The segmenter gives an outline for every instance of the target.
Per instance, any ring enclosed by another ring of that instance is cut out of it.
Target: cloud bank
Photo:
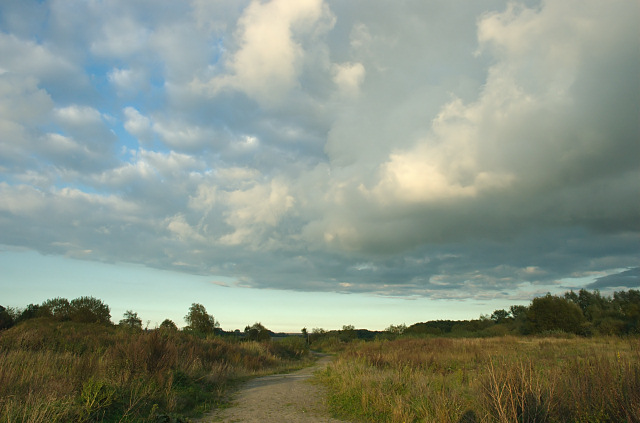
[[[624,276],[637,267],[640,248],[640,132],[638,124],[640,59],[636,24],[638,5],[631,1],[479,1],[462,8],[449,2],[320,1],[170,2],[8,2],[0,7],[0,244],[92,260],[134,262],[153,267],[236,278],[238,286],[315,291],[364,292],[400,297],[465,298],[523,297],[568,278],[597,277],[596,286],[638,287]]]

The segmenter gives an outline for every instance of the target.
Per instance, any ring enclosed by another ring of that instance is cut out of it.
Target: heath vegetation
[[[226,390],[237,381],[253,376],[302,367],[309,356],[309,348],[339,353],[318,379],[328,387],[328,402],[333,413],[343,419],[366,422],[640,422],[640,290],[615,292],[611,297],[584,290],[559,296],[548,295],[532,300],[528,306],[518,305],[467,321],[442,320],[389,326],[385,331],[370,331],[345,324],[341,330],[303,329],[300,335],[274,340],[274,334],[258,322],[246,326],[245,331],[225,332],[201,304],[193,304],[184,318],[188,325],[181,329],[168,318],[156,329],[143,328],[142,319],[129,309],[117,325],[112,324],[109,307],[96,298],[84,297],[69,301],[60,297],[21,309],[0,307],[0,422],[180,422],[220,405]]]
[[[310,336],[312,347],[338,352],[338,357],[320,377],[329,389],[329,402],[334,414],[346,419],[369,422],[640,422],[640,291],[617,292],[610,298],[597,292],[581,291],[560,296],[547,295],[533,300],[529,306],[518,305],[469,321],[432,321],[410,325],[392,325],[383,332],[373,332],[346,326],[340,331],[313,330]]]
[[[505,337],[465,339],[439,338],[419,339],[411,338],[350,343],[320,377],[330,390],[329,405],[338,416],[355,421],[377,422],[640,422],[640,341],[636,338],[519,338],[509,336]]]
[[[31,305],[19,313],[3,309],[5,321],[11,320],[11,327],[0,332],[0,422],[159,422],[186,421],[186,416],[193,416],[210,409],[219,403],[229,385],[246,377],[298,368],[308,356],[308,348],[304,339],[295,337],[279,341],[265,340],[258,342],[235,336],[216,335],[217,324],[201,305],[193,304],[186,320],[190,325],[179,331],[173,322],[167,320],[156,330],[143,330],[141,321],[135,312],[127,311],[119,325],[110,324],[109,307],[92,297],[70,302],[63,299],[50,300],[38,306]]]

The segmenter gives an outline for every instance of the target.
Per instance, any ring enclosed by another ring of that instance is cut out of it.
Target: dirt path
[[[328,411],[325,399],[326,395],[322,387],[309,381],[315,372],[323,368],[330,362],[331,358],[327,356],[321,356],[315,365],[292,373],[274,375],[258,378],[250,381],[243,386],[233,396],[231,407],[215,411],[201,419],[200,423],[221,422],[257,422],[261,423],[278,422],[318,422],[341,423],[342,421],[328,417]]]

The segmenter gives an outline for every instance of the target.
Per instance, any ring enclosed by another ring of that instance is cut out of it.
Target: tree
[[[404,324],[396,325],[391,325],[385,329],[385,332],[388,332],[389,334],[396,335],[403,335],[407,328],[406,324],[402,323]]]
[[[527,313],[527,322],[525,328],[526,333],[541,333],[541,332],[558,330],[570,333],[574,333],[578,334],[582,332],[582,325],[585,321],[582,311],[578,305],[566,299],[548,294],[546,296],[535,298],[532,302]]]
[[[564,298],[571,301],[579,306],[587,320],[596,324],[604,317],[611,305],[611,299],[602,296],[598,290],[596,290],[592,293],[585,289],[582,289],[576,294],[572,291],[565,293]]]
[[[187,328],[189,330],[202,335],[207,335],[215,333],[215,329],[219,327],[219,323],[215,320],[213,316],[208,314],[206,309],[202,304],[193,303],[190,308],[188,313],[184,318],[188,325]]]
[[[357,333],[354,325],[343,325],[342,329],[340,332],[339,337],[342,341],[347,342],[348,342],[357,338]]]
[[[75,322],[90,323],[111,324],[110,318],[111,318],[109,306],[105,304],[100,300],[93,297],[80,297],[70,301],[70,319]]]
[[[505,322],[509,318],[509,314],[510,313],[503,309],[501,310],[495,310],[492,314],[490,318],[492,320],[496,323],[501,323]]]
[[[309,342],[310,344],[324,337],[327,333],[325,329],[321,328],[313,328],[310,335],[309,336]]]
[[[142,330],[142,320],[139,318],[137,313],[130,310],[127,310],[123,315],[124,318],[119,321],[119,325],[123,327],[138,330]]]
[[[166,331],[173,332],[177,331],[177,327],[175,323],[171,320],[169,319],[165,319],[160,325],[160,329]]]
[[[526,318],[528,307],[523,305],[512,305],[509,310],[511,315],[514,319],[514,320],[518,321]]]
[[[257,322],[250,326],[246,326],[244,331],[245,335],[248,340],[259,341],[269,341],[271,338],[271,331],[267,330],[261,323]]]
[[[41,317],[42,315],[41,307],[39,305],[33,304],[28,304],[26,308],[21,312],[17,320],[19,322],[34,318]]]
[[[9,328],[13,326],[14,322],[13,318],[7,309],[6,309],[2,306],[0,306],[0,330]]]
[[[43,314],[52,317],[57,320],[61,321],[65,321],[70,319],[70,315],[71,309],[69,301],[65,298],[59,298],[49,299],[42,303],[41,308]]]
[[[640,290],[632,290],[626,291],[614,292],[613,301],[621,316],[621,317],[625,322],[625,333],[640,333]]]

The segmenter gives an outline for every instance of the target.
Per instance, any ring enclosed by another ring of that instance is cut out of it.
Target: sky
[[[584,288],[604,292],[640,288],[640,36],[637,29],[640,3],[628,0],[474,1],[299,0],[295,1],[145,0],[7,0],[0,2],[0,305],[18,307],[56,297],[95,296],[109,305],[115,323],[130,309],[153,327],[168,317],[181,326],[191,303],[200,303],[229,331],[260,321],[274,331],[298,331],[303,327],[333,329],[349,324],[370,329],[437,319],[471,319],[514,304],[527,304],[536,296]]]

